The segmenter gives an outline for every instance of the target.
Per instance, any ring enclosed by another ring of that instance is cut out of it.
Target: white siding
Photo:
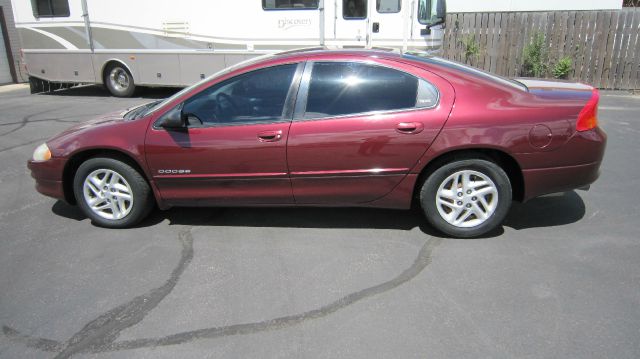
[[[12,59],[8,59],[13,62],[17,75],[18,82],[22,82],[27,81],[27,75],[20,63],[20,52],[21,44],[19,36],[16,30],[12,8],[12,4],[10,0],[0,0],[0,5],[4,13],[5,21],[8,32],[9,41],[11,46]],[[4,44],[1,50],[4,55],[5,53]],[[20,0],[23,1],[28,2],[28,0]]]
[[[447,0],[447,11],[452,13],[463,12],[495,12],[518,11],[542,11],[585,10],[621,9],[623,0],[493,0],[489,1],[467,0]]]
[[[12,82],[12,78],[11,76],[9,64],[6,54],[4,40],[4,34],[0,33],[0,84],[3,84]]]

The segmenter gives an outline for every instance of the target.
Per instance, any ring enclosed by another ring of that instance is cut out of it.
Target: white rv
[[[104,83],[115,96],[131,96],[136,86],[186,86],[226,67],[261,54],[308,47],[389,47],[407,50],[436,50],[441,48],[446,0],[179,0],[12,0],[15,22],[21,38],[23,55],[33,92],[42,92],[79,83]]]

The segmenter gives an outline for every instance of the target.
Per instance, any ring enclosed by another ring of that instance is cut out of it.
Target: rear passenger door
[[[333,203],[356,204],[369,202],[385,196],[406,176],[429,146],[447,119],[453,102],[453,91],[448,82],[426,71],[413,68],[413,74],[379,64],[347,62],[308,62],[303,76],[287,146],[287,157],[295,201],[300,204],[314,204]]]

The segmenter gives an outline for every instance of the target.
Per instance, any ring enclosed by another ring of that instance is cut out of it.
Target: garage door
[[[2,33],[0,37],[0,84],[9,83],[13,81],[11,76],[9,64],[6,53],[4,39],[4,33]],[[0,27],[0,31],[3,31],[2,28]]]

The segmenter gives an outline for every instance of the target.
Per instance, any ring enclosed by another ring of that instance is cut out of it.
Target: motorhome
[[[137,86],[186,86],[229,66],[258,55],[316,46],[345,48],[360,47],[383,47],[411,50],[433,51],[441,48],[446,7],[445,0],[243,0],[230,1],[208,0],[12,0],[15,23],[21,37],[23,60],[30,78],[32,92],[41,92],[81,83],[103,83],[115,96],[131,96]]]

